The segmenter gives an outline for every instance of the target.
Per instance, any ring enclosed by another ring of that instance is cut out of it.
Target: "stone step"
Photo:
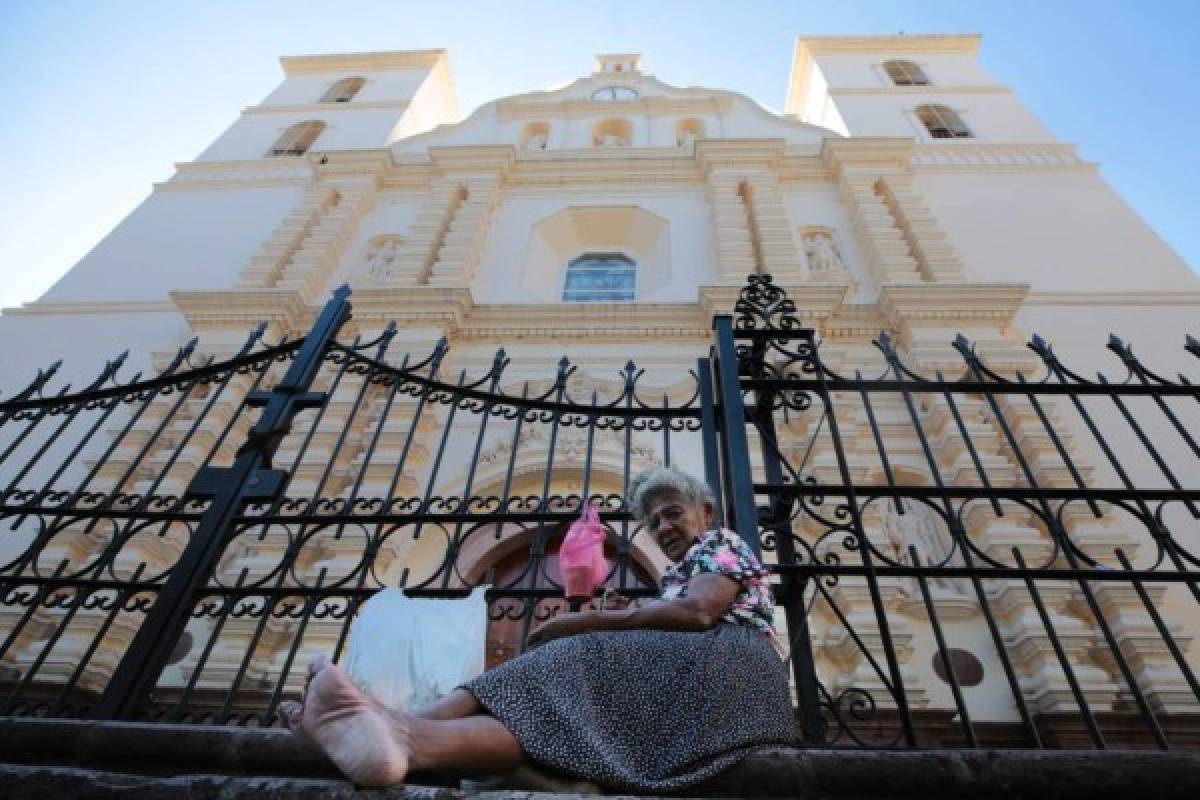
[[[338,777],[335,767],[282,730],[209,726],[0,717],[0,797],[8,799],[136,798],[140,800],[277,799],[322,798],[374,800],[535,800],[542,797],[574,798],[597,793],[596,787],[523,767],[504,778],[452,786],[417,775],[409,786],[388,790],[361,790]],[[897,750],[764,748],[716,778],[694,787],[684,797],[787,797],[828,800],[904,800],[920,798],[990,800],[1146,798],[1190,800],[1200,794],[1200,751]]]

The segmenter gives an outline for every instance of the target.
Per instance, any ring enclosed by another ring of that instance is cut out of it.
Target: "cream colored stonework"
[[[711,316],[730,311],[747,274],[771,273],[796,302],[800,318],[823,336],[825,358],[850,372],[880,364],[870,340],[887,329],[913,368],[957,378],[964,366],[950,343],[962,331],[994,368],[1034,370],[1025,342],[1034,329],[1059,345],[1064,362],[1101,352],[1104,332],[1087,328],[1109,318],[1133,341],[1153,326],[1169,326],[1138,353],[1165,374],[1184,368],[1183,335],[1200,313],[1200,280],[1078,156],[1072,145],[1055,141],[1031,112],[977,63],[978,36],[801,38],[797,43],[783,116],[735,92],[669,85],[646,73],[638,54],[601,55],[592,71],[562,88],[497,99],[460,119],[443,50],[287,57],[281,86],[243,114],[196,162],[186,163],[41,299],[0,317],[8,387],[70,349],[65,373],[78,380],[125,346],[140,369],[195,335],[201,352],[222,359],[238,351],[248,329],[265,320],[270,341],[303,334],[334,286],[350,283],[355,316],[346,334],[375,335],[395,319],[399,341],[420,352],[447,335],[458,368],[485,369],[498,345],[527,357],[525,378],[548,379],[559,352],[570,352],[599,392],[629,357],[666,393],[679,393],[710,340]],[[996,582],[987,588],[1031,705],[1040,711],[1073,710],[1071,693],[1043,628],[1019,584]],[[1133,591],[1112,590],[1100,596],[1154,704],[1173,711],[1198,711]],[[562,304],[561,276],[583,242],[659,258],[633,304]],[[948,707],[946,690],[929,668],[933,645],[913,585],[899,581],[883,588],[911,704]],[[1072,661],[1090,665],[1077,676],[1095,710],[1123,702],[1112,665],[1088,659],[1097,634],[1071,589],[1044,597]],[[840,622],[818,609],[812,623],[819,670],[830,690],[883,687]],[[314,489],[351,408],[353,385],[335,395],[291,490]],[[1036,550],[1044,539],[1029,520],[1016,515],[978,521],[981,548]],[[961,407],[993,478],[1017,475],[978,399]],[[911,113],[923,101],[960,107],[973,139],[931,139]],[[656,226],[652,233],[568,235],[550,219],[609,220],[623,208]],[[948,585],[940,599],[949,636],[969,641],[981,627],[977,603]],[[1066,481],[1037,422],[1013,411],[1039,481]],[[303,157],[263,157],[283,129],[308,119],[326,121],[327,128]],[[901,468],[922,463],[902,405],[878,408]],[[217,686],[237,669],[252,624],[227,631],[204,679]],[[871,645],[878,637],[865,585],[846,579],[836,598]],[[442,554],[424,540],[380,554],[380,574],[429,567]],[[291,641],[283,623],[268,631],[250,672],[266,680]],[[891,86],[879,65],[890,57],[914,60],[931,76],[930,87]],[[286,540],[234,547],[221,568],[261,570]],[[993,656],[978,719],[1013,720]],[[810,268],[803,236],[814,229],[831,238],[840,268],[819,275]],[[1070,530],[1097,543],[1136,545],[1119,526],[1069,519]],[[361,95],[346,103],[318,103],[326,87],[350,75],[367,79]],[[413,418],[406,406],[381,435],[380,452],[397,456]],[[598,458],[599,480],[620,491],[620,442],[609,441]],[[813,433],[813,421],[798,414],[781,433],[781,448],[798,452]],[[410,464],[425,470],[438,432],[428,416]],[[1175,632],[1193,663],[1200,620],[1193,607]],[[847,450],[872,448],[866,417],[846,421]],[[387,270],[371,269],[364,255],[381,236],[395,243]],[[204,437],[168,475],[169,490],[183,490]],[[938,452],[945,473],[971,479],[966,453]],[[367,497],[385,493],[390,475],[372,467],[362,490]],[[817,448],[810,463],[816,475],[835,470],[832,452]],[[330,646],[336,630],[314,621],[308,645]],[[361,466],[362,448],[336,465],[335,478]],[[592,98],[612,86],[637,92],[619,101]],[[662,554],[651,548],[637,556],[649,569],[662,569]],[[37,654],[34,640],[15,647],[17,662]],[[1175,590],[1151,588],[1166,603],[1186,603]],[[606,143],[597,131],[626,131],[629,141]],[[502,550],[470,555],[479,571]],[[662,455],[646,442],[638,455],[647,465]],[[1079,454],[1083,470],[1100,468],[1092,453]],[[187,661],[165,680],[186,681]],[[400,491],[414,491],[420,482],[406,477]],[[70,658],[53,668],[69,675]],[[526,464],[517,478],[534,481]]]

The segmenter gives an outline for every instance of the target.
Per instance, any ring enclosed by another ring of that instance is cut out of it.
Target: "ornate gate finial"
[[[776,330],[789,331],[801,329],[802,325],[796,317],[796,307],[784,290],[773,283],[771,274],[748,275],[747,284],[741,291],[734,307],[735,318],[734,323],[735,330]]]

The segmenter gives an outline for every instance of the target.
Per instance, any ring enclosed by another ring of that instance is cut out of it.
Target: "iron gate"
[[[1195,425],[1200,393],[1184,376],[1171,380],[1149,371],[1119,339],[1108,343],[1127,373],[1119,380],[1085,378],[1064,366],[1041,338],[1029,344],[1037,370],[994,370],[959,336],[954,374],[919,375],[906,367],[888,334],[875,341],[884,361],[874,376],[839,374],[823,358],[821,344],[769,276],[753,276],[731,315],[715,317],[713,346],[686,380],[652,390],[632,361],[612,381],[587,381],[565,358],[550,377],[514,375],[504,350],[479,369],[453,369],[445,339],[426,356],[393,355],[394,324],[368,340],[339,341],[350,314],[349,289],[340,289],[302,340],[266,345],[260,326],[231,360],[197,362],[191,342],[154,379],[119,381],[120,357],[83,391],[51,391],[55,366],[0,406],[3,536],[0,548],[0,713],[272,725],[281,700],[298,691],[306,658],[317,651],[342,654],[358,606],[380,587],[397,585],[416,595],[455,596],[488,582],[493,628],[513,630],[518,651],[532,621],[562,611],[555,544],[586,498],[599,505],[610,530],[611,587],[631,596],[650,596],[662,556],[630,517],[623,500],[631,475],[655,462],[676,463],[703,474],[719,492],[722,518],[765,556],[774,573],[791,650],[799,738],[813,746],[1195,746],[1200,744],[1200,690],[1189,646],[1200,629]]]

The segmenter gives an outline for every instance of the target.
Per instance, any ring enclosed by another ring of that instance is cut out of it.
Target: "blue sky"
[[[0,0],[0,93],[7,101],[0,133],[0,309],[34,300],[149,193],[152,182],[169,178],[174,162],[190,160],[234,120],[242,107],[259,102],[281,79],[278,55],[447,47],[463,113],[495,97],[558,85],[590,70],[594,52],[643,52],[646,71],[670,83],[719,87],[744,92],[770,108],[782,108],[794,38],[800,35],[982,32],[982,61],[1065,141],[1081,144],[1081,153],[1194,268],[1200,268],[1200,88],[1200,3],[1195,0],[1132,2],[1057,0],[991,2],[849,1],[822,2],[560,0],[556,2],[416,2],[168,0]]]

